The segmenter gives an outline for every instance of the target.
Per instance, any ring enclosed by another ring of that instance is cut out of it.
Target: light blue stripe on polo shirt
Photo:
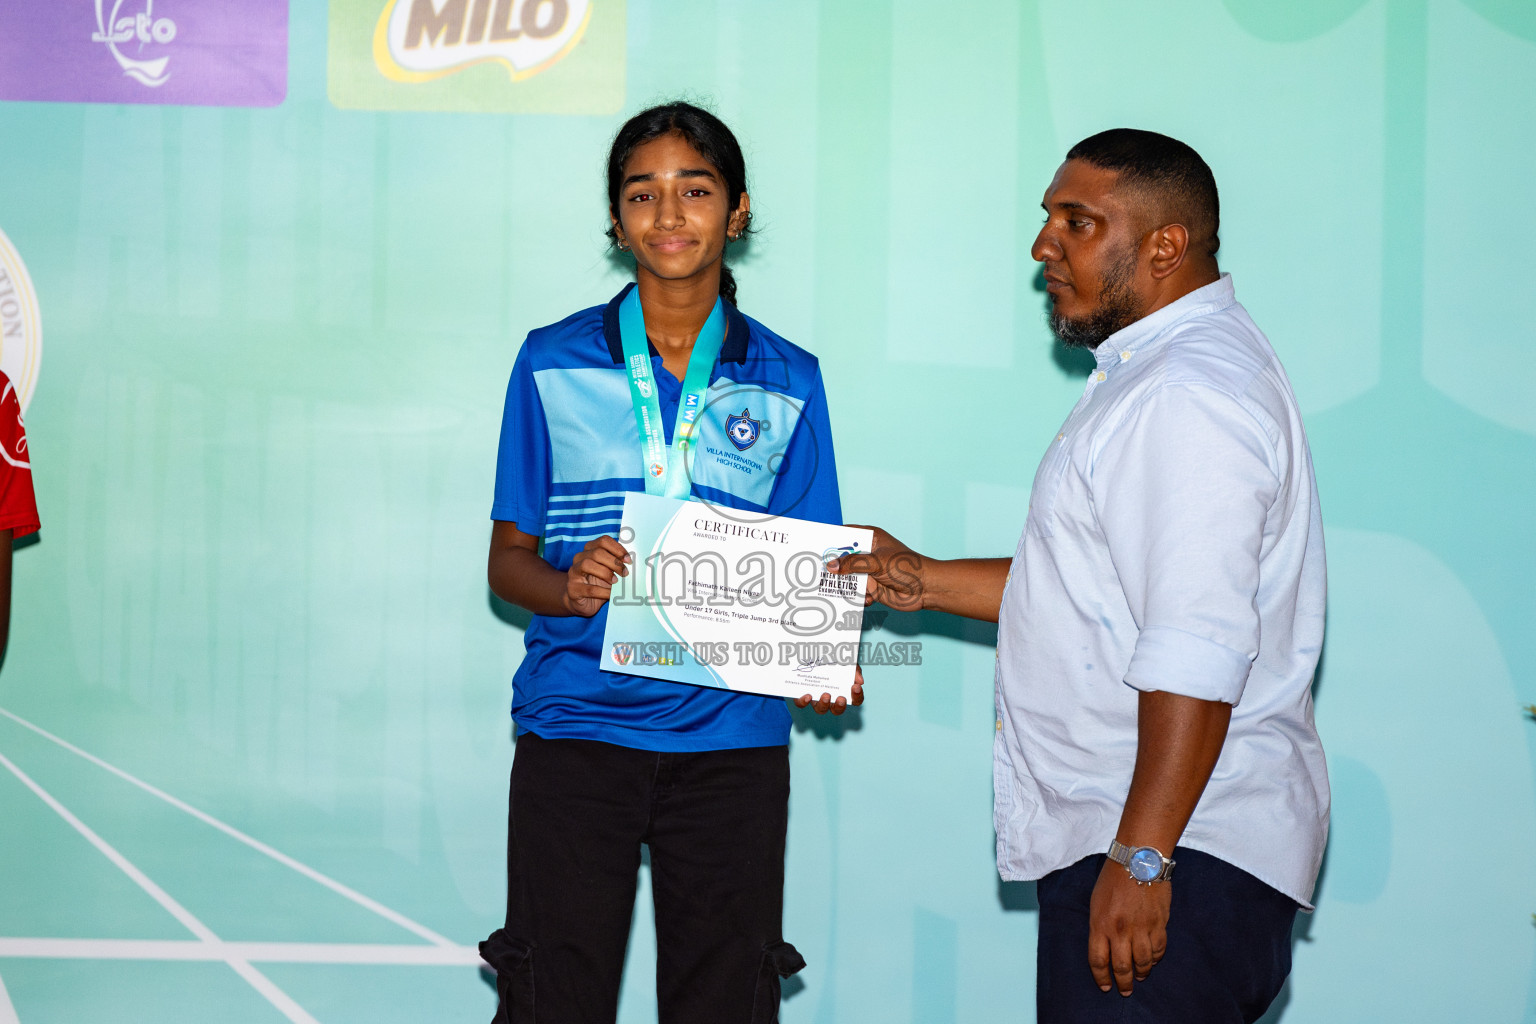
[[[590,480],[592,486],[609,488],[581,494],[578,489],[588,481],[571,481],[561,485],[575,492],[550,496],[546,518],[546,532],[543,538],[546,543],[559,542],[579,544],[603,535],[616,535],[619,530],[624,496],[631,491],[611,488],[613,480]]]
[[[615,499],[622,504],[624,496],[630,492],[622,490],[610,490],[585,494],[554,495],[549,498],[548,505],[551,510],[573,508],[586,502],[610,499]]]
[[[623,504],[622,498],[626,491],[605,490],[586,495],[573,494],[551,499],[546,521],[545,542],[561,541],[579,544],[603,535],[617,535],[620,526]],[[605,481],[593,481],[594,486],[602,486]]]
[[[626,478],[613,478],[597,480],[580,480],[572,482],[551,482],[550,493],[552,499],[565,500],[583,500],[592,497],[614,494],[622,495],[634,491],[644,491],[644,481],[639,475]],[[639,469],[638,462],[635,469]]]
[[[552,524],[548,528],[551,533],[559,531],[570,532],[579,532],[594,529],[603,529],[607,532],[613,532],[606,529],[611,526],[615,531],[622,520],[618,513],[586,520],[574,521]]]
[[[617,513],[621,511],[624,503],[620,502],[581,508],[551,509],[546,516],[546,523],[557,521],[567,523],[589,517],[597,513]],[[596,518],[605,519],[610,515],[598,515]]]
[[[620,529],[620,524],[617,519],[608,523],[600,524],[583,524],[575,526],[556,527],[551,533],[544,535],[543,540],[547,542],[558,540],[568,541],[578,539],[585,540],[600,536],[618,536]]]
[[[560,368],[534,371],[533,375],[545,416],[551,448],[552,483],[557,484],[632,478],[640,467],[640,443],[625,375],[620,367]]]
[[[569,533],[553,533],[545,535],[543,539],[546,543],[557,541],[584,543],[589,540],[605,535],[612,536],[617,534],[619,529],[619,520],[614,520],[602,527],[591,526]]]

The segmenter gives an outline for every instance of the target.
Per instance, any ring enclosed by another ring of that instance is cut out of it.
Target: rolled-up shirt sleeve
[[[1167,384],[1148,396],[1104,443],[1091,471],[1094,507],[1139,636],[1124,681],[1139,691],[1161,691],[1236,705],[1240,700],[1261,638],[1257,601],[1266,521],[1281,484],[1273,466],[1274,444],[1257,418],[1234,396],[1206,386]]]

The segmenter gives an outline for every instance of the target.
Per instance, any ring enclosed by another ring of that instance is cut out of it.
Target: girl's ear
[[[751,220],[750,197],[748,193],[743,192],[737,206],[728,219],[727,234],[733,240],[739,237],[747,228]]]

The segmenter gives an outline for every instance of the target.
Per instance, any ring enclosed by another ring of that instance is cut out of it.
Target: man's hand
[[[861,527],[873,531],[872,552],[844,556],[828,564],[827,571],[838,574],[867,574],[866,604],[877,601],[896,611],[911,612],[927,609],[996,623],[1011,560],[1006,558],[940,560],[919,554],[877,527]]]
[[[834,702],[830,698],[830,694],[824,692],[819,700],[813,700],[812,695],[808,693],[792,701],[797,708],[803,708],[810,705],[817,714],[824,714],[829,712],[835,716],[843,714],[848,706],[859,706],[864,702],[862,669],[856,665],[854,682],[851,688],[852,702],[840,696]]]
[[[1170,855],[1176,847],[1221,753],[1233,706],[1162,691],[1142,691],[1138,696],[1138,744],[1136,761],[1117,836],[1126,845],[1149,845]],[[1095,980],[1106,993],[1114,985],[1124,996],[1131,993],[1133,980],[1143,980],[1164,954],[1171,901],[1171,879],[1139,886],[1121,864],[1106,860],[1090,901],[1088,958]]]
[[[605,535],[588,542],[574,560],[567,574],[563,603],[570,614],[583,617],[591,617],[610,599],[612,587],[620,576],[627,576],[630,555],[614,537]]]
[[[1107,993],[1113,985],[1124,996],[1131,995],[1133,981],[1144,981],[1166,950],[1166,930],[1171,904],[1171,879],[1144,885],[1135,882],[1121,864],[1106,860],[1090,901],[1088,962],[1096,983]]]
[[[922,607],[922,585],[920,576],[924,561],[923,557],[878,527],[856,527],[873,530],[872,552],[847,555],[828,564],[827,571],[838,574],[867,574],[866,605],[877,601],[897,611],[916,611]]]

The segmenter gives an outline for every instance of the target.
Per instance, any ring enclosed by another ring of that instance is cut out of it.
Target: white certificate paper
[[[613,672],[789,698],[805,695],[851,698],[863,616],[866,576],[825,574],[824,563],[842,555],[870,550],[871,531],[742,511],[695,500],[687,501],[634,492],[626,494],[619,540],[633,556],[628,577],[621,577],[611,595],[600,667]]]

